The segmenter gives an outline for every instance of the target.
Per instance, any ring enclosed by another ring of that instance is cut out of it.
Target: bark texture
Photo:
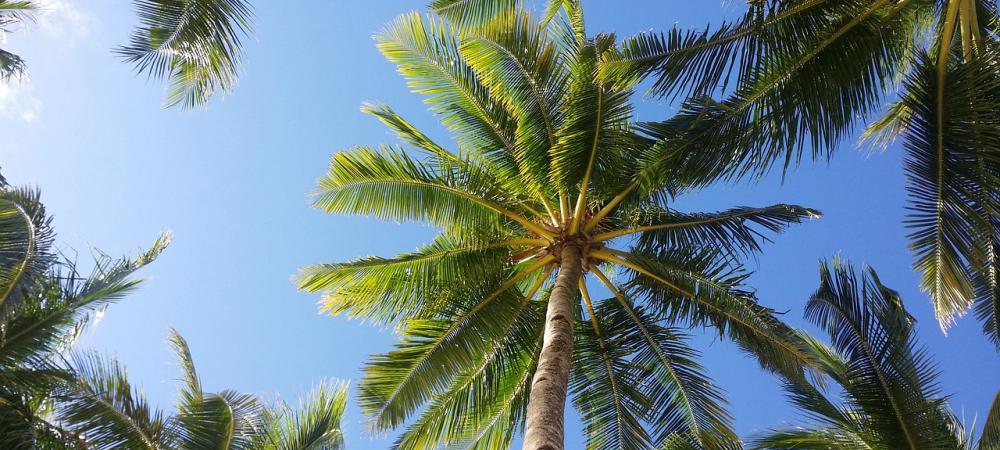
[[[572,362],[574,305],[582,270],[581,250],[578,246],[567,245],[562,248],[559,272],[548,303],[542,349],[537,368],[532,380],[526,419],[526,430],[522,450],[564,450],[564,416],[568,385],[569,370]]]

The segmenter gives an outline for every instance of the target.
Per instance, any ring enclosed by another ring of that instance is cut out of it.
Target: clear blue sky
[[[375,48],[370,36],[398,14],[423,7],[423,1],[336,2],[332,1],[257,2],[257,37],[248,43],[246,72],[234,93],[200,111],[161,110],[161,86],[136,76],[108,50],[125,41],[135,18],[126,1],[48,0],[52,12],[30,30],[14,33],[6,45],[29,60],[31,83],[0,88],[0,164],[11,183],[40,185],[64,247],[85,254],[90,245],[112,254],[133,253],[165,228],[175,231],[175,242],[156,263],[141,273],[150,280],[136,295],[111,308],[80,345],[117,355],[155,403],[170,409],[179,373],[165,340],[169,326],[175,327],[188,339],[207,388],[230,388],[293,400],[321,378],[357,379],[366,355],[390,349],[392,331],[316,314],[315,297],[296,292],[290,278],[299,267],[312,263],[411,250],[431,237],[434,230],[419,225],[386,223],[364,218],[327,216],[309,205],[307,196],[332,153],[355,144],[390,142],[392,138],[376,120],[357,111],[363,100],[383,100],[443,141],[446,135]],[[905,196],[899,147],[867,157],[848,141],[830,164],[805,164],[783,183],[775,176],[754,186],[720,187],[682,200],[681,209],[707,211],[739,205],[795,203],[824,210],[826,217],[795,227],[766,247],[751,281],[764,303],[784,312],[792,325],[803,326],[802,307],[818,283],[817,260],[837,254],[876,266],[886,283],[900,291],[920,325],[920,336],[941,363],[943,390],[953,394],[952,405],[970,421],[977,412],[982,418],[997,387],[1000,362],[971,316],[944,336],[934,321],[928,298],[918,290],[902,227]],[[710,334],[698,340],[711,374],[728,392],[738,431],[744,435],[801,419],[785,402],[774,378],[760,372],[754,362]],[[621,35],[673,25],[700,27],[739,12],[741,1],[585,1],[589,32],[614,31]],[[344,424],[350,449],[385,448],[390,440],[368,437],[358,408],[352,404]],[[640,118],[653,119],[669,114],[669,105],[643,99],[639,104]],[[568,448],[579,448],[583,432],[572,420]]]

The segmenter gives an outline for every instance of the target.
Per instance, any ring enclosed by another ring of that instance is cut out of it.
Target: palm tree
[[[215,93],[228,93],[234,88],[242,63],[242,39],[251,32],[252,8],[247,0],[133,0],[141,24],[133,31],[128,44],[117,48],[116,52],[127,62],[135,64],[137,71],[155,79],[166,79],[169,85],[166,98],[166,107],[180,105],[184,108],[191,108],[205,105]]]
[[[282,402],[270,407],[255,396],[227,390],[219,393],[204,392],[187,343],[176,331],[171,330],[170,342],[178,357],[184,375],[175,414],[167,415],[150,405],[139,390],[132,386],[123,367],[116,361],[93,354],[78,355],[72,362],[78,376],[60,392],[54,414],[65,428],[79,436],[85,436],[84,448],[89,449],[210,450],[343,450],[343,435],[340,425],[347,398],[346,386],[338,383],[320,383],[296,409]]]
[[[54,391],[73,378],[73,370],[65,364],[62,355],[85,327],[92,313],[125,296],[137,287],[141,280],[133,278],[133,273],[156,258],[169,242],[169,235],[163,235],[147,250],[134,259],[115,259],[98,252],[90,277],[81,275],[73,262],[54,254],[51,249],[53,234],[38,190],[10,186],[0,176],[0,440],[9,448],[38,448],[78,440],[79,436],[50,418]]]
[[[883,285],[874,270],[868,269],[859,275],[851,265],[835,260],[832,266],[821,264],[821,285],[806,306],[806,317],[829,335],[832,347],[813,339],[807,339],[824,377],[839,385],[840,398],[831,398],[817,385],[806,383],[787,383],[790,399],[813,420],[812,424],[776,430],[755,440],[754,449],[885,449],[994,450],[1000,448],[1000,392],[995,399],[978,442],[973,440],[971,433],[947,406],[946,397],[940,390],[936,365],[924,348],[915,340],[915,319],[907,313],[897,293]]]
[[[930,294],[943,329],[972,308],[992,342],[1000,349],[1000,290],[997,285],[998,193],[996,154],[1000,137],[1000,123],[996,119],[1000,106],[996,2],[973,0],[761,0],[748,2],[748,11],[739,19],[708,30],[640,34],[624,41],[617,51],[605,52],[601,67],[602,79],[626,87],[648,76],[654,77],[652,94],[671,98],[684,97],[683,112],[653,127],[653,138],[675,139],[677,127],[683,127],[687,148],[683,159],[702,179],[760,177],[778,162],[787,169],[801,159],[807,147],[814,158],[829,157],[840,141],[898,92],[898,101],[887,106],[885,116],[871,122],[863,137],[882,147],[902,134],[910,201],[907,225],[916,268],[924,274],[920,286]],[[720,166],[717,161],[734,161]]]
[[[711,326],[759,359],[763,367],[797,380],[809,359],[790,330],[741,286],[746,276],[737,259],[758,250],[766,232],[776,232],[819,213],[803,207],[782,204],[761,208],[741,207],[715,213],[685,213],[671,208],[674,196],[692,190],[694,174],[658,162],[656,156],[683,147],[680,142],[651,139],[644,124],[634,124],[629,90],[614,89],[596,79],[597,63],[614,44],[612,35],[586,36],[577,4],[564,13],[554,7],[540,23],[513,2],[436,2],[437,16],[402,15],[377,36],[377,45],[455,137],[456,150],[448,150],[384,105],[367,104],[361,109],[382,121],[408,146],[359,147],[333,155],[327,174],[320,179],[314,205],[330,213],[369,215],[388,220],[428,222],[442,231],[432,242],[415,251],[390,258],[372,257],[305,268],[298,276],[300,288],[323,293],[323,310],[397,328],[402,337],[395,350],[370,359],[358,395],[375,433],[410,423],[393,448],[436,448],[440,443],[472,448],[505,448],[524,424],[524,449],[563,449],[563,413],[569,394],[584,420],[590,448],[649,448],[672,436],[688,436],[711,448],[736,440],[721,392],[703,372],[682,328]],[[594,283],[609,290],[609,299],[592,298]]]
[[[32,19],[32,14],[38,10],[38,6],[34,3],[30,1],[22,1],[0,0],[0,37],[11,31],[11,27],[22,23]],[[25,70],[25,64],[23,59],[17,55],[0,49],[0,82],[4,82],[14,78],[18,78],[24,74]]]

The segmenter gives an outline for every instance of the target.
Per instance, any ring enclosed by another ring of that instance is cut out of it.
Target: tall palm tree
[[[93,354],[78,355],[72,362],[78,376],[60,392],[53,414],[67,430],[84,437],[84,449],[208,450],[343,450],[343,435],[340,425],[347,398],[346,386],[336,383],[320,383],[296,409],[282,402],[270,407],[255,396],[227,390],[219,393],[204,392],[187,343],[176,331],[171,330],[170,342],[178,357],[183,376],[176,413],[168,415],[152,406],[130,382],[124,369],[118,362]]]
[[[0,0],[0,37],[11,31],[11,27],[15,26],[31,19],[33,14],[38,10],[38,5],[30,1],[22,1]],[[10,52],[0,49],[0,81],[7,81],[13,78],[18,78],[24,74],[25,70],[25,64],[23,59],[19,56]]]
[[[823,375],[839,387],[840,396],[833,398],[823,392],[839,392],[806,383],[788,383],[787,388],[791,400],[813,420],[811,424],[776,430],[756,439],[753,446],[759,449],[884,449],[991,450],[1000,449],[1000,392],[996,397],[983,425],[983,432],[977,442],[948,406],[938,383],[938,371],[932,358],[916,340],[914,319],[906,311],[897,293],[883,285],[874,270],[869,269],[860,274],[849,264],[834,260],[832,269],[828,264],[821,265],[821,285],[806,306],[806,317],[829,335],[832,347],[813,339],[807,339]]]
[[[137,71],[155,79],[166,79],[169,85],[166,97],[166,107],[181,105],[184,109],[205,105],[215,93],[228,93],[234,88],[242,63],[242,41],[251,31],[252,8],[248,0],[133,0],[141,24],[133,31],[128,44],[117,48],[116,52],[126,61],[135,64]]]
[[[1000,75],[998,71],[997,2],[981,0],[754,0],[743,17],[710,30],[639,34],[624,41],[618,50],[605,53],[601,67],[602,79],[624,87],[652,75],[654,95],[685,98],[681,113],[653,127],[653,135],[664,129],[663,139],[675,139],[677,127],[683,128],[687,147],[681,161],[695,168],[703,180],[762,176],[777,162],[788,168],[799,161],[807,147],[814,158],[829,157],[840,141],[898,92],[898,101],[887,106],[885,116],[871,122],[864,136],[881,146],[902,135],[910,202],[907,223],[915,267],[923,273],[921,287],[930,294],[943,329],[972,308],[990,339],[1000,350],[1000,290],[997,283],[998,198],[997,153],[1000,143]]]
[[[455,151],[445,148],[383,104],[367,104],[361,109],[379,119],[409,146],[358,147],[333,155],[327,174],[320,179],[314,205],[330,213],[370,215],[383,219],[428,222],[442,231],[432,242],[415,251],[390,258],[372,257],[305,268],[298,277],[301,289],[324,293],[323,310],[398,328],[401,338],[394,351],[371,358],[358,395],[375,433],[410,423],[393,448],[436,448],[440,443],[472,448],[506,448],[524,424],[524,449],[562,449],[564,405],[570,393],[583,418],[590,448],[649,448],[672,436],[690,437],[713,449],[736,439],[720,391],[703,372],[682,328],[711,326],[759,359],[764,368],[798,379],[809,360],[791,331],[741,286],[745,276],[738,258],[758,250],[765,232],[776,232],[819,213],[799,206],[741,207],[715,213],[685,213],[671,208],[674,196],[694,189],[687,181],[697,175],[666,166],[650,171],[656,156],[681,144],[654,140],[634,121],[629,91],[616,89],[597,80],[597,62],[615,44],[612,35],[587,36],[576,4],[565,13],[555,8],[539,23],[516,2],[436,2],[436,15],[404,14],[377,35],[377,45],[455,137]],[[594,284],[607,288],[609,299],[592,298]]]
[[[54,254],[51,249],[53,234],[38,190],[10,186],[0,176],[0,440],[7,448],[26,449],[75,441],[80,437],[50,418],[54,391],[73,378],[73,370],[66,365],[62,355],[86,325],[92,313],[123,297],[136,288],[141,280],[133,278],[133,273],[156,258],[169,242],[169,235],[163,235],[147,250],[134,259],[114,259],[102,253],[97,254],[91,276],[81,275],[73,262]]]

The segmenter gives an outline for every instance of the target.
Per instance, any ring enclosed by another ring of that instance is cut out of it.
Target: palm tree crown
[[[693,189],[699,175],[675,163],[686,155],[681,140],[656,138],[648,132],[657,124],[635,124],[628,89],[617,89],[598,80],[598,63],[614,46],[613,35],[586,37],[578,4],[558,1],[539,22],[515,2],[439,2],[433,5],[437,15],[404,14],[376,36],[378,47],[454,136],[456,147],[450,151],[384,105],[368,103],[361,109],[385,123],[410,148],[362,146],[335,154],[315,196],[315,205],[330,213],[370,215],[383,219],[427,222],[442,230],[431,244],[391,258],[372,257],[308,267],[298,275],[302,289],[324,292],[323,310],[400,328],[401,339],[394,351],[371,358],[359,389],[359,399],[376,433],[410,423],[394,448],[434,448],[443,443],[478,448],[505,448],[525,424],[525,448],[562,448],[562,406],[569,390],[586,424],[589,448],[646,448],[659,445],[671,436],[686,436],[712,447],[736,440],[720,393],[696,362],[697,352],[688,346],[682,327],[712,326],[756,356],[765,368],[798,379],[808,358],[793,333],[741,286],[745,277],[737,258],[758,251],[765,231],[775,232],[819,213],[799,206],[740,207],[717,213],[682,213],[670,207],[675,196]],[[611,298],[592,298],[589,281],[605,286]]]

